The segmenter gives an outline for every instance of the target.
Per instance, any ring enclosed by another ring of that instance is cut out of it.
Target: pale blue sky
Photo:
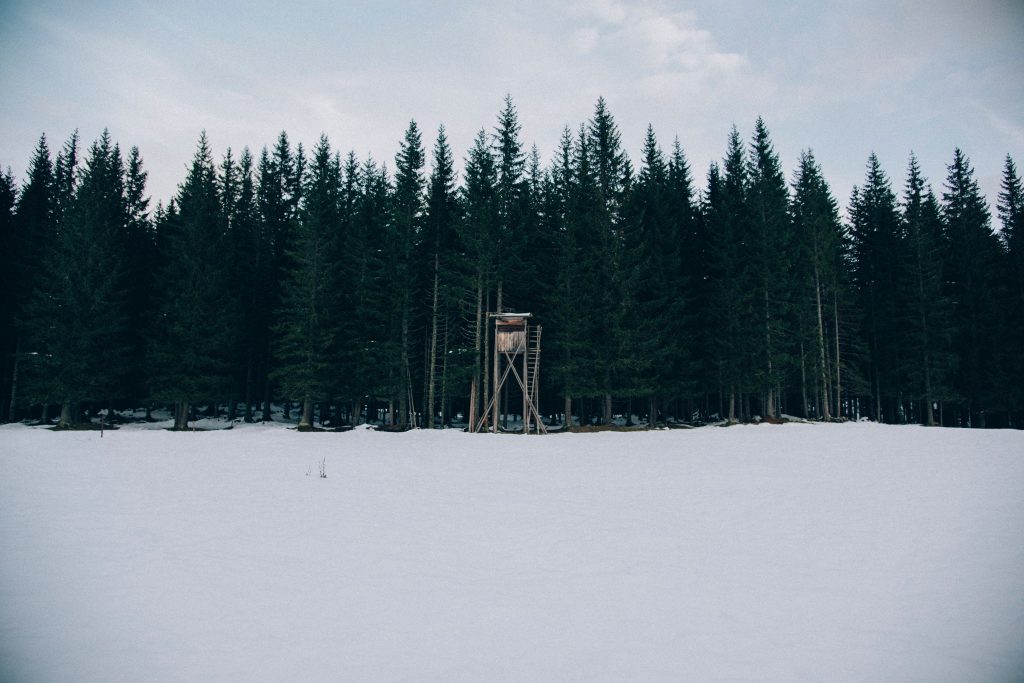
[[[867,155],[874,150],[900,190],[910,150],[914,150],[931,182],[940,190],[954,147],[960,146],[970,157],[992,205],[1006,153],[1024,165],[1024,4],[1018,0],[909,2],[743,2],[631,0],[488,2],[208,2],[73,2],[0,0],[0,163],[21,178],[39,134],[45,132],[53,150],[77,127],[87,144],[107,126],[124,149],[137,144],[149,171],[153,199],[168,200],[183,177],[200,130],[206,129],[218,157],[228,148],[270,146],[282,128],[309,148],[324,131],[336,147],[391,161],[410,118],[419,122],[428,150],[442,122],[460,160],[479,128],[492,129],[506,92],[517,104],[526,145],[537,143],[546,164],[565,125],[575,128],[592,114],[595,99],[603,94],[620,127],[627,151],[637,160],[647,124],[652,123],[664,148],[678,135],[701,187],[710,161],[721,158],[733,123],[748,140],[757,115],[765,118],[789,178],[802,148],[813,148],[842,205],[863,175]]]

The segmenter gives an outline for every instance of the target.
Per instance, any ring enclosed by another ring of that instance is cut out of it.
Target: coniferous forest
[[[1024,184],[1008,155],[994,212],[981,192],[968,156],[953,149],[945,178],[924,178],[913,156],[892,176],[869,156],[863,183],[852,189],[844,211],[811,150],[805,151],[787,175],[761,118],[748,138],[732,128],[722,158],[704,171],[691,169],[679,140],[664,144],[649,127],[643,149],[631,158],[603,98],[587,123],[565,130],[548,166],[521,141],[517,109],[508,97],[495,123],[477,133],[458,173],[443,126],[431,142],[410,122],[392,165],[340,151],[322,136],[309,151],[282,132],[272,147],[215,158],[203,133],[174,199],[151,205],[141,151],[123,151],[107,132],[90,144],[73,135],[57,149],[41,136],[21,184],[7,171],[0,175],[0,345],[0,413],[7,421],[44,419],[71,425],[103,409],[172,408],[180,429],[195,415],[215,412],[246,421],[270,420],[271,404],[281,404],[298,423],[355,424],[380,416],[396,427],[446,425],[489,397],[489,312],[529,311],[544,329],[539,411],[556,422],[575,414],[582,423],[606,424],[618,413],[691,423],[799,417],[974,427],[1024,427]],[[706,172],[698,192],[695,173]]]

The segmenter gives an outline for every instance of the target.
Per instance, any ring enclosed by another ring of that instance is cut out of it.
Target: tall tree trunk
[[[821,295],[821,288],[818,264],[814,264],[817,323],[821,387],[822,397],[822,419],[831,421],[831,412],[829,402],[828,385],[828,373],[825,355],[825,341],[823,313]]]
[[[428,427],[432,428],[435,410],[435,382],[437,359],[438,318],[439,298],[439,279],[438,275],[439,263],[439,255],[435,252],[432,302],[431,325],[429,348],[428,372],[426,405],[424,407],[428,422]]]
[[[446,428],[449,419],[448,400],[447,366],[448,354],[448,325],[446,320],[443,338],[443,345],[441,359],[441,396],[440,400],[441,418],[441,428]]]
[[[174,431],[184,431],[188,429],[189,414],[190,410],[190,403],[186,400],[177,402],[176,409]]]
[[[58,426],[59,429],[67,429],[73,426],[74,421],[72,411],[72,403],[66,399],[61,406],[61,411]]]
[[[842,412],[841,371],[838,305],[838,293],[834,291],[833,298],[834,333],[835,343],[835,367],[836,413],[841,416]]]
[[[490,322],[481,318],[482,326],[482,331],[483,355],[482,359],[483,377],[483,388],[481,398],[481,404],[484,409],[489,405],[491,396],[490,371],[488,368],[491,362],[490,351],[490,331],[486,323]],[[491,421],[491,414],[486,414],[482,416],[488,429],[492,426]],[[490,291],[486,292],[486,308],[490,309]]]
[[[774,397],[774,381],[771,324],[771,316],[769,298],[769,294],[767,286],[764,291],[764,300],[766,321],[765,322],[765,333],[767,365],[767,394],[765,407],[766,417],[773,419],[776,417],[776,413]]]
[[[481,372],[482,362],[481,358],[482,348],[481,330],[482,324],[483,293],[480,273],[478,271],[476,285],[476,310],[474,328],[474,366],[473,375],[470,385],[469,426],[470,431],[474,431],[480,418],[479,396],[481,384]]]
[[[7,419],[8,422],[14,422],[16,414],[17,404],[18,373],[19,369],[20,353],[20,333],[16,338],[11,380],[11,388]]]
[[[410,414],[413,410],[413,401],[410,400],[413,393],[409,347],[409,314],[407,300],[403,305],[401,325],[401,382],[403,389],[400,395],[400,417],[402,427],[410,426]],[[404,298],[408,299],[408,293]]]
[[[809,418],[807,387],[806,374],[806,365],[804,343],[802,338],[799,345],[800,352],[801,378],[802,413],[804,418]]]
[[[312,430],[313,424],[313,401],[309,396],[305,396],[303,400],[301,414],[297,428],[299,431]]]

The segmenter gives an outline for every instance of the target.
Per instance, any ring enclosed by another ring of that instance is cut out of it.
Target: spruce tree
[[[339,293],[336,285],[341,179],[341,170],[325,135],[321,137],[313,152],[312,164],[307,177],[301,216],[292,248],[288,251],[289,263],[285,274],[282,305],[278,312],[275,328],[275,356],[277,363],[274,374],[287,397],[302,402],[302,411],[298,427],[301,431],[313,428],[313,403],[328,399],[332,384],[333,349],[337,327],[335,300]]]
[[[152,313],[154,272],[157,266],[156,257],[155,235],[149,212],[149,198],[146,194],[146,185],[148,173],[144,170],[141,155],[137,147],[132,147],[129,153],[124,182],[124,211],[123,240],[127,326],[126,334],[128,373],[124,397],[136,405],[147,396],[145,359],[146,355],[146,339],[145,332],[152,323]]]
[[[252,156],[248,148],[244,148],[237,167],[237,188],[233,202],[221,202],[230,213],[228,218],[227,237],[230,251],[229,276],[232,291],[238,292],[241,307],[239,360],[235,364],[235,395],[240,395],[244,404],[243,421],[251,423],[254,419],[254,407],[262,396],[263,378],[266,372],[266,314],[263,294],[266,290],[268,251],[256,203],[256,189]]]
[[[123,389],[121,382],[132,367],[125,333],[128,321],[125,291],[124,228],[126,221],[123,161],[107,131],[91,147],[71,204],[67,208],[54,247],[47,255],[27,310],[28,344],[40,354],[35,376],[37,395],[47,395],[61,405],[60,427],[73,425],[78,405],[84,401],[114,400]]]
[[[904,194],[903,215],[907,257],[904,262],[899,283],[903,307],[901,324],[902,342],[907,351],[904,357],[908,388],[914,399],[924,405],[920,421],[929,426],[936,424],[935,403],[952,398],[948,380],[952,371],[950,302],[943,291],[943,256],[946,250],[938,203],[920,171],[916,157],[911,154]]]
[[[622,243],[622,211],[632,177],[632,170],[628,158],[622,149],[620,132],[602,96],[596,103],[594,116],[586,126],[587,142],[596,183],[592,206],[588,207],[583,214],[586,245],[593,244],[597,250],[586,258],[588,266],[595,269],[596,283],[585,294],[590,300],[591,312],[601,323],[600,329],[587,340],[595,352],[594,372],[599,379],[595,388],[603,400],[602,421],[609,424],[612,418],[612,397],[615,386],[616,360],[620,331],[617,325],[622,273],[619,269]]]
[[[396,423],[394,399],[400,391],[395,361],[400,358],[399,338],[394,335],[394,302],[387,296],[392,290],[393,259],[387,244],[392,188],[386,168],[367,158],[359,172],[359,193],[354,209],[352,229],[346,239],[345,273],[350,280],[351,313],[345,322],[345,337],[350,349],[345,360],[352,378],[352,395],[360,404],[364,398],[372,402],[383,400],[389,405],[387,421],[391,424]]]
[[[157,291],[161,293],[149,346],[149,363],[152,373],[151,390],[155,399],[175,403],[175,429],[186,429],[192,408],[197,402],[221,400],[231,392],[230,355],[235,343],[233,338],[239,307],[229,288],[227,252],[216,173],[205,131],[200,137],[190,169],[158,233],[158,242],[161,246],[162,267],[157,276]]]
[[[525,181],[525,157],[520,137],[521,129],[516,109],[510,95],[506,95],[504,106],[498,117],[498,125],[493,135],[496,178],[495,183],[495,195],[497,218],[494,253],[495,257],[496,297],[494,310],[500,312],[512,308],[519,308],[523,299],[529,297],[530,277],[524,270],[527,261],[526,252],[529,246],[525,238],[526,208],[528,187]],[[512,290],[510,298],[507,288]]]
[[[705,295],[704,282],[707,252],[706,235],[697,204],[698,200],[689,165],[677,136],[673,142],[672,152],[668,161],[668,180],[670,229],[674,242],[678,272],[667,276],[682,311],[673,314],[674,318],[669,324],[673,326],[678,348],[673,364],[672,374],[674,378],[673,397],[685,400],[685,410],[683,403],[678,404],[675,414],[678,418],[689,419],[693,412],[693,399],[698,396],[699,388],[698,368],[707,360],[701,347],[705,336],[702,332],[699,311],[700,299]]]
[[[30,347],[27,331],[32,322],[27,308],[42,276],[43,267],[56,243],[58,231],[58,189],[61,193],[60,206],[67,206],[68,200],[66,194],[73,191],[74,171],[73,163],[77,157],[77,138],[74,134],[57,158],[62,181],[59,188],[56,168],[43,134],[37,145],[30,163],[27,182],[20,192],[15,209],[15,229],[12,257],[15,286],[14,291],[15,336],[12,360],[9,419],[14,419],[19,405],[42,404],[45,419],[50,395],[44,384],[45,376],[41,374],[39,364],[45,353]]]
[[[17,197],[17,186],[10,168],[0,171],[0,354],[2,354],[2,370],[0,370],[0,417],[5,421],[13,421],[14,417],[10,410],[11,383],[14,359],[14,355],[17,351],[15,325],[16,298],[15,294],[17,287],[15,276],[16,252],[15,209]]]
[[[1012,410],[1010,426],[1020,426],[1024,404],[1024,185],[1018,175],[1013,159],[1007,154],[997,206],[1002,229],[1001,233],[1007,256],[1007,283],[1008,309],[1005,321],[1008,348],[1012,350],[1008,355],[1008,367],[1011,388],[1009,398]]]
[[[413,327],[418,321],[414,319],[419,269],[418,259],[422,227],[425,181],[423,170],[425,159],[420,132],[415,121],[411,121],[402,140],[396,159],[393,200],[386,242],[392,251],[389,260],[392,270],[387,280],[391,289],[387,298],[397,307],[392,318],[392,334],[397,354],[389,363],[389,371],[394,379],[399,408],[399,424],[403,427],[414,424],[415,407],[413,373]]]
[[[272,312],[279,309],[282,298],[282,284],[286,263],[286,254],[296,227],[301,196],[301,178],[305,163],[301,149],[292,150],[287,134],[281,131],[272,151],[262,150],[257,172],[259,179],[256,201],[260,219],[260,272],[258,279],[264,315],[255,325],[262,352],[255,365],[260,369],[257,381],[263,384],[263,400],[262,421],[271,420],[271,403],[274,397],[274,389],[271,372],[274,366],[271,340]]]
[[[471,274],[470,301],[467,307],[471,322],[474,358],[470,397],[469,420],[473,429],[490,397],[489,374],[486,370],[490,355],[486,314],[496,308],[497,256],[497,244],[499,225],[499,212],[496,194],[497,174],[494,158],[485,131],[481,130],[477,135],[466,159],[461,201],[463,209],[459,225],[460,239],[466,254],[467,268]]]
[[[793,290],[802,294],[793,297],[791,301],[800,361],[803,414],[829,420],[841,413],[841,366],[838,311],[837,301],[843,296],[843,257],[845,236],[836,201],[812,152],[802,153],[793,184],[792,216],[795,241],[793,255],[794,275]],[[814,396],[814,409],[810,409],[808,387]]]
[[[55,211],[55,181],[53,163],[46,139],[44,134],[38,142],[29,165],[27,181],[16,199],[13,218],[14,222],[9,257],[13,288],[11,294],[16,315],[24,306],[35,287],[35,282],[41,271],[46,248],[54,243],[56,236]]]
[[[756,122],[749,161],[749,201],[750,230],[745,245],[751,268],[751,295],[757,299],[748,305],[757,327],[756,334],[760,348],[754,359],[755,375],[759,381],[765,414],[770,419],[775,418],[786,367],[788,334],[789,296],[788,278],[791,266],[789,259],[792,248],[792,233],[788,208],[789,201],[786,183],[779,158],[773,148],[765,122],[759,117]]]
[[[686,279],[682,269],[683,236],[670,183],[670,167],[657,143],[653,128],[648,126],[640,173],[632,190],[624,224],[626,229],[622,264],[623,302],[621,309],[619,362],[621,387],[628,395],[647,398],[651,424],[658,418],[658,400],[679,396],[686,388],[686,360],[688,356],[686,301]]]
[[[748,306],[749,263],[745,259],[749,220],[747,196],[748,188],[746,155],[738,130],[734,126],[729,137],[727,153],[721,168],[715,163],[709,169],[704,206],[708,235],[708,321],[716,352],[715,364],[720,396],[720,414],[731,423],[739,417],[746,418],[744,395],[753,388],[750,377],[748,357],[744,343],[748,324],[753,315]]]
[[[459,303],[465,284],[464,274],[458,262],[457,225],[460,210],[455,185],[454,161],[443,124],[439,129],[433,152],[432,168],[428,183],[423,232],[425,249],[429,268],[429,292],[430,306],[425,359],[427,395],[424,411],[428,427],[434,426],[434,419],[440,408],[440,425],[444,425],[450,415],[448,406],[451,398],[470,378],[466,372],[472,364],[470,351],[463,342]]]
[[[956,386],[964,401],[967,421],[971,426],[986,427],[988,413],[1005,407],[1007,388],[1003,372],[1005,347],[1001,345],[1001,324],[1004,302],[998,287],[997,275],[1001,262],[1001,246],[991,227],[988,206],[982,196],[969,161],[958,147],[950,164],[942,200],[942,212],[948,246],[945,273],[948,294],[953,302],[954,349],[960,359],[956,375]]]
[[[903,392],[900,382],[903,352],[899,344],[900,296],[899,281],[903,260],[900,217],[895,196],[888,178],[882,169],[876,155],[872,153],[869,158],[864,187],[855,189],[850,204],[853,274],[859,305],[864,314],[862,336],[867,341],[868,353],[866,373],[871,385],[871,414],[876,421],[897,422],[904,418],[902,402]]]

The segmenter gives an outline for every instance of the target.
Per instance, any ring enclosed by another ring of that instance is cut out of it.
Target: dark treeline
[[[199,410],[227,406],[230,418],[268,420],[272,402],[297,410],[299,422],[359,423],[384,411],[395,426],[444,424],[490,397],[488,312],[529,310],[544,327],[541,413],[607,423],[619,412],[687,421],[773,419],[785,415],[983,427],[1024,425],[1024,189],[1009,155],[996,208],[1001,230],[995,231],[968,157],[956,149],[940,189],[933,189],[912,155],[899,188],[871,155],[863,184],[853,189],[845,219],[816,159],[806,150],[788,179],[760,118],[748,142],[733,128],[722,161],[711,164],[701,193],[679,142],[663,149],[650,127],[636,166],[622,148],[616,124],[603,99],[585,124],[565,131],[548,167],[522,143],[516,108],[508,97],[494,127],[477,133],[459,179],[443,126],[428,153],[416,123],[410,123],[392,167],[333,149],[325,136],[308,152],[282,132],[273,147],[214,159],[204,133],[174,200],[150,207],[141,155],[134,147],[126,155],[106,132],[84,151],[76,133],[54,154],[42,136],[20,187],[9,170],[0,176],[0,340],[3,356],[0,414],[8,420],[58,417],[67,425],[100,408],[173,406],[180,428]]]

